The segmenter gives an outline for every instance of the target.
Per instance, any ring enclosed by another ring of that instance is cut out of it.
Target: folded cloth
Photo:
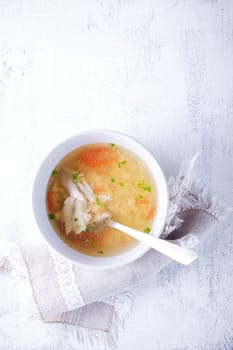
[[[163,269],[171,260],[152,249],[138,260],[123,267],[107,270],[87,268],[73,264],[55,253],[46,246],[21,246],[9,243],[2,246],[0,254],[0,266],[6,270],[12,272],[21,300],[21,306],[30,311],[30,317],[36,317],[45,322],[58,323],[64,324],[65,332],[71,332],[73,336],[87,344],[102,342],[109,348],[116,344],[119,326],[123,324],[125,318],[130,311],[132,300],[129,290],[134,286],[140,284]],[[225,206],[214,197],[210,197],[202,183],[192,174],[196,156],[190,161],[184,161],[177,177],[168,179],[169,193],[169,209],[162,237],[166,239],[173,239],[176,243],[190,248],[194,246],[205,234],[211,230],[215,223],[225,217],[231,209]]]

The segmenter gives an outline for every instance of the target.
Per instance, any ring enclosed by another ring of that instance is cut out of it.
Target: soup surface
[[[84,254],[95,256],[112,256],[122,253],[136,245],[137,241],[133,238],[115,229],[105,226],[98,232],[94,232],[91,226],[87,225],[80,233],[79,217],[73,217],[75,224],[68,229],[64,218],[65,208],[64,203],[72,202],[73,198],[68,186],[64,186],[64,171],[67,171],[66,176],[70,177],[73,186],[80,185],[83,177],[93,191],[94,199],[94,210],[107,210],[111,215],[112,219],[128,226],[149,234],[151,225],[156,211],[156,186],[150,173],[143,161],[136,155],[130,151],[120,146],[113,144],[103,144],[98,143],[80,147],[69,153],[60,161],[52,172],[48,182],[46,203],[49,219],[58,236],[68,245],[72,248]]]

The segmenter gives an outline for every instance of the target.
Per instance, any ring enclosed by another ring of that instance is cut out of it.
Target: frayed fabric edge
[[[5,242],[1,242],[0,255],[0,270],[10,272],[14,286],[17,291],[18,299],[19,311],[25,319],[29,320],[33,318],[41,318],[33,296],[28,273],[21,249],[16,243]]]
[[[131,293],[126,292],[122,293],[116,297],[112,297],[102,301],[114,307],[112,321],[108,331],[85,328],[81,326],[68,325],[68,324],[61,325],[60,323],[57,323],[56,326],[58,330],[62,328],[67,330],[66,341],[69,340],[67,350],[73,346],[77,346],[77,343],[81,342],[86,348],[113,350],[117,348],[117,344],[120,330],[123,329],[125,322],[129,316],[132,308],[132,297]],[[63,350],[66,350],[65,344]]]
[[[111,327],[109,334],[107,338],[107,344],[110,348],[111,349],[116,347],[118,339],[120,328],[121,330],[124,326],[125,322],[128,318],[132,309],[133,301],[132,294],[129,292],[124,292],[115,297],[114,298],[114,312]],[[109,303],[108,298],[105,302]]]
[[[201,210],[211,216],[217,221],[225,219],[229,214],[233,212],[233,208],[226,205],[220,200],[213,196],[210,196],[206,186],[201,181],[197,179],[193,173],[193,169],[199,156],[199,152],[190,160],[183,160],[180,171],[177,177],[170,177],[168,182],[169,194],[169,207],[165,227],[161,238],[166,238],[173,230],[177,229],[183,224],[183,219],[178,214],[190,210]]]

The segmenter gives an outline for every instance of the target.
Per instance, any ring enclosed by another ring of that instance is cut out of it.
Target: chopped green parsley
[[[146,229],[145,227],[144,233],[145,233],[149,234],[151,230],[151,228],[147,227]]]
[[[125,160],[122,161],[118,163],[118,168],[122,168],[123,165],[127,164],[127,161]]]
[[[78,173],[74,173],[73,172],[72,177],[73,182],[77,184],[80,180],[79,178],[79,174]]]
[[[123,187],[124,186],[124,182],[119,182],[119,186]]]
[[[105,252],[103,250],[99,250],[98,253],[99,254],[103,254]]]
[[[55,169],[54,169],[51,174],[51,176],[56,176],[58,173],[59,172]]]
[[[140,182],[137,184],[138,188],[145,190],[143,191],[151,192],[151,186],[146,185],[142,182]]]
[[[143,199],[145,197],[142,195],[137,195],[138,200],[139,199]]]
[[[99,197],[96,197],[95,200],[95,204],[99,206],[102,206],[102,203]]]
[[[115,178],[111,178],[111,182],[114,183],[115,182]]]
[[[55,214],[53,213],[49,213],[48,216],[50,220],[54,220],[55,218]]]

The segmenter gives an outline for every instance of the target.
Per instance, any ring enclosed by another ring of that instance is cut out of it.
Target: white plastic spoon
[[[178,246],[170,242],[144,233],[131,228],[114,221],[107,221],[105,225],[112,227],[121,231],[127,234],[148,245],[154,249],[176,261],[185,265],[189,265],[197,258],[197,254],[195,252],[183,247]]]

